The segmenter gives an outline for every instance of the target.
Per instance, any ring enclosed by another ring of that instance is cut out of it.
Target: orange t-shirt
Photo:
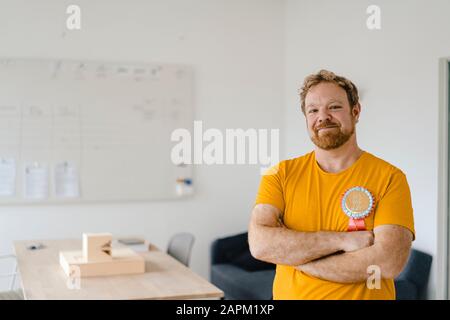
[[[340,201],[344,192],[353,186],[361,186],[369,190],[375,198],[375,210],[364,220],[368,231],[380,225],[389,224],[404,226],[415,234],[410,191],[406,177],[399,169],[367,152],[363,152],[359,159],[348,168],[338,173],[329,173],[322,170],[315,160],[315,151],[294,159],[282,161],[262,177],[257,197],[256,204],[270,204],[280,209],[283,213],[284,224],[291,229],[304,232],[327,231],[347,232],[349,220],[341,208]],[[393,279],[381,279],[381,289],[369,289],[365,283],[344,284],[327,281],[311,276],[297,270],[293,266],[277,265],[273,288],[273,299],[395,299],[395,288]]]

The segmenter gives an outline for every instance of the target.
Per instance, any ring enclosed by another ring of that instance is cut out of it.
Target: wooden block
[[[112,235],[108,233],[103,233],[89,234],[85,233],[83,236],[83,256],[86,262],[106,262],[112,260],[111,251]]]
[[[60,251],[60,264],[66,274],[70,277],[80,276],[81,277],[106,276],[116,275],[145,273],[145,259],[140,255],[130,249],[125,247],[126,248],[113,248],[111,252],[112,259],[108,261],[97,262],[85,261],[82,251]]]

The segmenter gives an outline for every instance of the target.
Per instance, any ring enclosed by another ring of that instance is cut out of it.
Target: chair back
[[[173,257],[186,266],[189,266],[190,257],[195,238],[192,234],[188,233],[180,233],[173,235],[169,242],[167,253]]]

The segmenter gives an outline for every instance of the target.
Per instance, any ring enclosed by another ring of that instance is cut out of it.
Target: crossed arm
[[[408,258],[412,240],[412,233],[406,228],[395,225],[385,225],[375,228],[373,232],[369,231],[347,232],[300,232],[289,229],[282,223],[282,214],[280,210],[273,206],[266,204],[259,204],[254,207],[249,226],[249,244],[252,255],[257,259],[277,264],[294,266],[300,271],[324,280],[342,283],[353,283],[365,281],[370,275],[367,271],[368,267],[374,265],[380,268],[382,278],[393,279],[401,272]]]

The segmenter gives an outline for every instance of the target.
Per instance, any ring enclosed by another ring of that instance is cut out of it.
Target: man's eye
[[[331,109],[339,109],[342,107],[338,105],[334,105],[336,106],[331,106]]]
[[[311,109],[311,111],[310,109],[308,113],[311,113],[309,114],[317,112],[317,109]]]

